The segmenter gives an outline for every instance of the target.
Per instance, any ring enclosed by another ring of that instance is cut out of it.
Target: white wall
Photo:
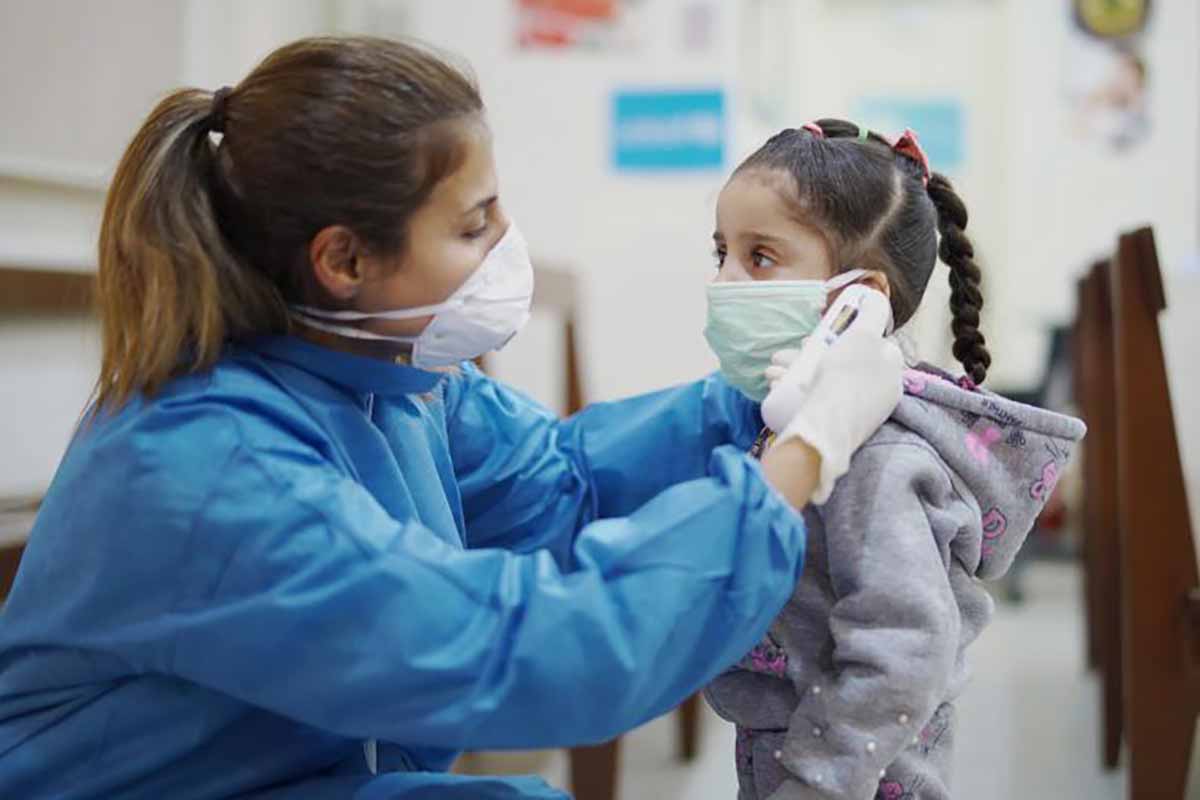
[[[1197,261],[1200,227],[1200,4],[1190,0],[1158,1],[1145,40],[1149,85],[1150,136],[1141,146],[1117,156],[1097,142],[1074,139],[1061,123],[1057,108],[1069,63],[1064,47],[1069,20],[1057,3],[1023,0],[1009,3],[1007,152],[1010,259],[1004,270],[1009,279],[994,288],[1000,309],[993,321],[1006,332],[1005,358],[1040,350],[1038,328],[1044,320],[1068,320],[1074,313],[1075,282],[1094,259],[1113,253],[1116,232],[1153,224],[1168,301],[1161,328],[1195,530],[1200,531],[1200,421],[1194,413],[1200,406],[1200,316],[1200,265]]]
[[[179,3],[133,0],[125,5],[126,14],[114,14],[100,4],[82,4],[68,0],[11,0],[0,7],[0,108],[4,116],[0,129],[0,263],[82,270],[90,265],[104,184],[136,120],[143,116],[176,72],[178,36],[161,35],[179,28]],[[135,50],[126,46],[130,36],[145,42]]]
[[[78,270],[94,269],[95,239],[106,181],[134,127],[177,75],[180,4],[155,0],[128,0],[116,11],[107,4],[86,4],[65,0],[11,0],[0,7],[0,185],[0,267]],[[32,318],[0,314],[0,495],[38,493],[45,489],[92,387],[98,361],[98,333],[92,321],[78,317]]]
[[[74,0],[7,0],[0,8],[0,151],[0,267],[87,271],[95,269],[95,242],[106,183],[126,143],[154,104],[172,88],[187,84],[211,89],[235,81],[269,50],[290,39],[327,30],[336,19],[334,4],[323,0],[124,0],[119,4],[81,3]],[[0,496],[41,493],[49,482],[90,393],[98,369],[99,333],[93,319],[75,316],[34,318],[0,314]]]
[[[45,490],[79,418],[96,377],[100,351],[98,331],[91,319],[74,316],[51,316],[34,320],[0,316],[0,496],[41,495]]]
[[[1197,177],[1200,148],[1200,96],[1198,50],[1200,43],[1200,5],[1192,0],[1162,0],[1156,3],[1145,43],[1149,78],[1151,133],[1146,143],[1118,156],[1097,142],[1075,140],[1064,126],[1058,108],[1070,65],[1065,48],[1068,19],[1061,4],[1032,0],[1013,0],[1008,6],[1008,78],[1005,119],[1009,258],[1003,269],[1008,279],[995,288],[1001,310],[995,321],[1011,342],[1005,353],[1029,352],[1040,346],[1036,330],[1043,321],[1069,319],[1074,309],[1075,281],[1092,260],[1113,252],[1116,232],[1153,223],[1164,273],[1181,272],[1200,247],[1197,237],[1200,214]],[[1170,335],[1188,335],[1188,331],[1171,327]]]
[[[182,45],[180,70],[177,80],[183,84],[215,90],[221,86],[236,84],[264,57],[277,47],[302,37],[331,32],[337,21],[335,3],[329,0],[184,0],[177,0],[182,8]]]

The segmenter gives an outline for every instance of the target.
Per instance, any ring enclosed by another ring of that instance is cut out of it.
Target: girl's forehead
[[[723,206],[732,212],[750,207],[759,210],[776,209],[781,213],[786,213],[788,205],[786,199],[790,186],[790,176],[778,174],[773,171],[754,170],[734,174],[723,188],[718,199],[718,210]]]
[[[796,204],[788,199],[790,176],[772,174],[767,171],[755,170],[735,174],[722,189],[717,202],[717,221],[719,227],[766,227],[800,233],[811,226],[796,217]]]

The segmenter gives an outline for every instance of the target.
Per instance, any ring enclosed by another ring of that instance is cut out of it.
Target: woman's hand
[[[880,310],[872,304],[863,306],[856,322],[832,344],[815,365],[801,353],[781,375],[774,369],[776,379],[771,393],[763,403],[764,417],[779,433],[773,452],[798,439],[819,455],[819,473],[811,499],[819,504],[827,500],[837,479],[847,471],[851,456],[889,417],[902,396],[903,358],[896,344],[883,336],[888,320],[886,307]],[[768,478],[777,488],[784,488],[773,479],[767,458],[763,459]]]

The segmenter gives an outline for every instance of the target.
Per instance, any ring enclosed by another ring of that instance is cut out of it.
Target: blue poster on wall
[[[724,165],[727,121],[725,95],[722,89],[678,90],[618,90],[613,94],[611,112],[612,161],[614,169],[624,172],[720,170]]]
[[[853,120],[877,132],[890,136],[899,136],[908,127],[915,131],[935,171],[950,172],[962,166],[965,160],[965,115],[961,102],[956,99],[910,99],[890,97],[864,97],[855,102]]]

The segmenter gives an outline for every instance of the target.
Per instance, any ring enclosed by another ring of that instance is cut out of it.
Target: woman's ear
[[[332,225],[319,230],[308,246],[309,262],[317,285],[336,300],[347,301],[356,295],[363,281],[364,275],[363,253],[358,239],[352,231],[343,225]]]

